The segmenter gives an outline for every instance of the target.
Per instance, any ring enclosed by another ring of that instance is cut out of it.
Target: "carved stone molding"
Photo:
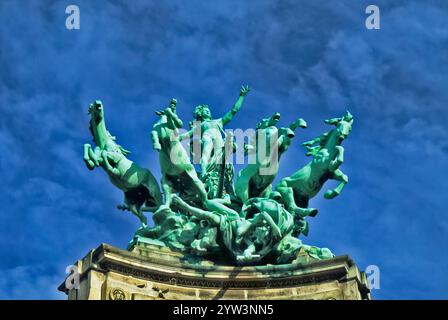
[[[142,256],[137,251],[131,252],[119,249],[104,243],[78,262],[82,290],[75,295],[62,284],[59,289],[67,293],[70,299],[103,299],[118,300],[141,299],[314,299],[371,299],[365,274],[360,271],[348,256],[336,257],[332,259],[282,265],[248,266],[240,267],[212,264],[206,260],[193,263],[180,254],[159,246],[145,247],[149,254]]]

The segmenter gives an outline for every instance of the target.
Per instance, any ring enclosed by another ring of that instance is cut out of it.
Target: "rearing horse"
[[[171,99],[170,106],[161,111],[155,112],[160,117],[159,121],[154,124],[151,134],[153,144],[153,148],[159,151],[159,158],[162,174],[162,188],[165,195],[165,199],[164,206],[159,209],[166,209],[170,207],[172,194],[176,192],[180,192],[194,197],[197,201],[202,202],[206,200],[207,196],[203,183],[198,177],[194,167],[190,162],[190,158],[180,142],[179,135],[179,128],[182,128],[183,123],[176,113],[177,100]]]
[[[236,181],[236,194],[243,203],[249,199],[255,197],[268,197],[272,190],[272,184],[279,170],[279,160],[283,153],[287,151],[295,135],[294,131],[299,127],[306,128],[306,123],[303,119],[299,119],[294,122],[287,128],[277,128],[276,125],[280,119],[280,115],[277,111],[271,117],[263,119],[257,124],[256,129],[254,145],[249,145],[250,149],[246,153],[252,153],[255,159],[254,163],[250,163],[243,169],[238,174]]]
[[[155,178],[149,170],[141,167],[125,157],[131,153],[116,143],[115,138],[107,131],[104,116],[104,107],[101,101],[97,100],[94,103],[90,104],[88,112],[91,116],[90,123],[90,130],[96,146],[93,150],[90,144],[84,144],[84,160],[88,168],[92,170],[96,167],[101,167],[105,170],[113,184],[124,192],[124,205],[120,205],[119,209],[128,210],[138,217],[144,227],[147,225],[147,219],[141,211],[155,211],[162,203],[162,196],[159,187]]]
[[[312,155],[313,160],[292,175],[281,180],[276,187],[276,191],[280,193],[283,201],[287,209],[299,215],[303,208],[307,208],[309,200],[315,196],[321,189],[327,180],[332,179],[341,182],[335,189],[327,190],[323,196],[327,199],[331,199],[339,195],[346,183],[348,183],[348,177],[339,168],[343,161],[344,150],[341,144],[347,137],[351,130],[353,122],[353,117],[347,110],[347,114],[340,118],[336,118],[325,120],[325,124],[335,125],[336,128],[312,140],[303,143],[307,149],[307,156]],[[313,147],[316,143],[318,145]]]

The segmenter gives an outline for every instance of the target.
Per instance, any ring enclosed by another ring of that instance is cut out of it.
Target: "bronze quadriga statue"
[[[117,206],[123,210],[128,210],[139,218],[142,227],[135,233],[135,239],[157,240],[172,249],[180,251],[188,255],[219,259],[235,265],[281,264],[293,261],[301,249],[314,258],[321,259],[334,257],[329,249],[305,245],[297,238],[301,234],[308,235],[307,218],[316,216],[317,209],[308,207],[309,200],[318,194],[326,180],[333,179],[341,182],[338,187],[325,192],[325,198],[331,199],[338,195],[348,181],[347,176],[339,169],[343,161],[344,150],[341,144],[351,131],[354,117],[349,113],[339,118],[324,121],[335,128],[310,141],[303,143],[307,149],[307,155],[314,159],[290,176],[282,178],[276,186],[272,185],[278,171],[280,158],[289,148],[297,127],[307,128],[307,123],[302,119],[298,119],[287,128],[277,127],[280,117],[279,112],[257,123],[252,144],[238,146],[226,136],[224,128],[242,107],[245,97],[250,90],[248,86],[242,86],[238,100],[230,111],[221,118],[213,119],[209,107],[203,104],[196,107],[189,131],[181,133],[183,122],[176,113],[177,101],[173,98],[168,107],[155,113],[161,118],[154,124],[151,134],[153,148],[158,152],[162,174],[161,189],[150,171],[137,165],[127,158],[129,152],[119,145],[106,128],[103,104],[97,100],[89,106],[90,128],[96,147],[86,144],[84,148],[84,160],[88,168],[103,167],[112,183],[124,192],[124,204]],[[255,160],[248,164],[233,178],[233,165],[225,159],[239,148],[243,148],[248,158],[253,155]],[[183,140],[189,140],[191,146],[196,142],[197,149],[189,153],[182,143]],[[153,212],[153,226],[148,225],[145,212]],[[192,161],[194,157],[200,160],[200,172],[196,171]]]

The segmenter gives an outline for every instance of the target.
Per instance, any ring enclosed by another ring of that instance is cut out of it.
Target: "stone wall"
[[[248,266],[242,267],[224,265],[204,259],[195,259],[170,250],[169,248],[150,243],[136,242],[130,247],[130,251],[122,250],[106,244],[101,245],[76,263],[80,277],[79,290],[67,289],[64,281],[58,289],[68,294],[68,299],[77,300],[91,299],[96,300],[139,300],[168,299],[200,300],[219,299],[296,299],[300,300],[319,299],[354,300],[371,299],[365,274],[360,272],[349,256],[341,256],[326,260],[315,260],[301,253],[292,264],[280,265]]]

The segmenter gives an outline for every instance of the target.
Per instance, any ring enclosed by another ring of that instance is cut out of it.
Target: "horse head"
[[[337,125],[336,126],[335,132],[340,141],[342,141],[347,138],[350,132],[351,132],[352,126],[354,119],[352,114],[348,111],[347,112],[343,117],[325,120],[325,123],[333,125]]]
[[[160,124],[164,124],[170,129],[174,130],[182,127],[183,126],[183,122],[182,121],[178,116],[176,112],[177,102],[177,100],[173,98],[170,102],[170,105],[166,108],[164,110],[156,111],[156,115],[160,116],[161,118],[159,121]]]
[[[269,127],[274,126],[277,124],[280,119],[280,113],[276,112],[272,114],[271,117],[262,119],[256,126],[256,129],[265,129]]]
[[[96,100],[89,105],[88,112],[91,118],[89,122],[89,129],[93,137],[95,144],[102,149],[104,149],[106,142],[108,138],[108,134],[105,127],[104,114],[104,106],[100,100]]]
[[[303,145],[306,146],[307,151],[306,156],[315,156],[324,149],[333,149],[336,145],[341,145],[342,141],[346,139],[351,131],[353,122],[354,121],[353,116],[348,110],[346,114],[342,117],[325,120],[325,124],[335,125],[336,128],[324,134],[319,137],[309,141],[304,142]],[[312,145],[319,144],[316,146]]]
[[[104,119],[104,107],[101,101],[99,100],[95,100],[94,102],[90,104],[88,109],[88,113],[91,117],[91,120],[95,122],[96,123],[98,123]]]

